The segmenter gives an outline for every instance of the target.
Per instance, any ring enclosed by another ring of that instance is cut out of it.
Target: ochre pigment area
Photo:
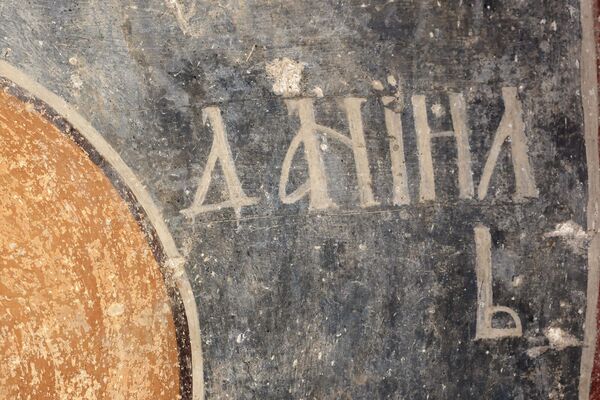
[[[103,173],[73,141],[27,104],[2,91],[0,98],[0,273],[0,399],[106,399],[119,400],[176,399],[179,395],[179,371],[176,333],[166,288],[157,262],[145,237],[125,203]]]

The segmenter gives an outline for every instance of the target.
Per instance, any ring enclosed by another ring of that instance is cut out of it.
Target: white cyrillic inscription
[[[492,272],[491,243],[491,236],[488,228],[480,224],[474,227],[476,250],[477,303],[476,339],[496,339],[505,337],[522,336],[522,329],[521,320],[514,310],[504,306],[493,306]],[[492,324],[493,316],[499,313],[507,313],[515,324],[515,328],[495,328]]]
[[[525,134],[525,127],[522,115],[522,106],[517,96],[517,89],[513,87],[504,87],[502,91],[505,107],[505,111],[496,134],[487,160],[482,175],[481,181],[478,188],[478,195],[479,199],[484,199],[487,194],[490,181],[502,147],[503,143],[507,141],[510,143],[513,167],[515,178],[515,186],[514,201],[522,201],[528,198],[537,198],[539,194],[531,165],[529,161],[527,140]]]
[[[360,108],[365,99],[351,97],[344,99],[343,104],[346,112],[350,134],[350,138],[328,127],[316,123],[314,112],[313,100],[309,98],[286,100],[286,104],[290,113],[298,115],[300,122],[300,129],[292,141],[288,149],[282,165],[282,173],[279,186],[280,199],[286,204],[294,203],[308,194],[310,209],[325,209],[337,206],[329,196],[327,178],[321,152],[319,147],[318,132],[353,149],[361,207],[367,207],[379,204],[374,198],[372,190],[371,176],[367,154]],[[308,166],[308,177],[304,184],[290,194],[286,193],[292,161],[300,145],[303,145],[305,155]]]
[[[191,207],[181,211],[185,215],[189,217],[193,217],[201,213],[217,210],[224,208],[230,207],[234,209],[237,217],[240,217],[242,207],[252,205],[257,203],[259,199],[246,196],[244,192],[236,171],[230,147],[226,137],[226,130],[222,118],[220,109],[217,107],[208,107],[203,110],[203,120],[205,124],[209,122],[213,132],[213,141],[207,163],[201,178]],[[229,199],[217,204],[204,204],[212,178],[212,174],[218,160],[223,172],[229,196]]]
[[[454,137],[456,141],[457,153],[459,197],[463,199],[471,199],[474,195],[474,188],[472,175],[470,147],[465,102],[462,94],[453,94],[449,94],[452,121],[455,131],[432,133],[428,122],[425,96],[419,95],[412,96],[412,102],[415,121],[415,128],[417,136],[417,144],[419,160],[420,179],[420,186],[419,195],[420,201],[433,201],[436,197],[435,189],[434,170],[431,148],[431,138]]]
[[[341,101],[350,135],[345,135],[333,129],[315,122],[314,99],[308,98],[285,99],[289,114],[298,118],[300,127],[290,143],[282,163],[279,181],[279,198],[283,204],[293,204],[307,197],[310,210],[322,210],[337,208],[337,204],[330,194],[330,186],[337,183],[336,176],[328,176],[323,157],[322,137],[339,142],[352,150],[356,175],[360,208],[366,208],[380,205],[373,192],[373,183],[361,109],[367,99],[349,96]],[[466,103],[462,93],[448,93],[452,131],[432,132],[429,123],[425,95],[415,95],[411,97],[414,119],[419,176],[418,202],[436,201],[435,172],[435,161],[432,154],[432,139],[445,137],[453,138],[455,143],[459,199],[473,199],[475,195],[471,149],[469,141],[472,133],[469,127]],[[256,204],[259,199],[245,195],[237,173],[226,136],[226,131],[219,107],[213,107],[203,109],[204,122],[209,121],[213,131],[212,147],[192,205],[181,212],[191,217],[201,213],[229,207],[234,209],[236,216],[240,216],[242,207]],[[522,107],[516,87],[503,87],[502,92],[505,109],[482,170],[481,179],[477,189],[477,200],[483,200],[487,197],[491,180],[504,144],[510,146],[512,164],[515,180],[514,200],[520,202],[539,196],[529,155]],[[393,106],[399,96],[382,96],[382,102],[390,156],[392,193],[389,202],[396,206],[405,206],[411,204],[409,189],[408,169],[402,119],[404,109]],[[204,204],[217,160],[222,168],[228,193],[228,200],[215,204]],[[294,158],[301,148],[308,167],[307,176],[302,184],[289,193],[288,188]],[[433,111],[439,118],[444,114],[440,105],[435,105]]]

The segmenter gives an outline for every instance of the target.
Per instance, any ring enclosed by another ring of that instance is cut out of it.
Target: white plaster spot
[[[559,305],[562,308],[566,308],[570,305],[568,303],[563,300],[560,300]]]
[[[390,75],[386,78],[389,85],[394,87],[396,90],[393,97],[386,97],[382,98],[385,106],[388,106],[396,112],[399,113],[403,111],[404,107],[404,96],[402,86],[402,79],[400,78],[397,79],[394,75]],[[383,91],[383,84],[382,89]]]
[[[324,95],[323,91],[320,87],[316,86],[318,87],[313,88],[312,92],[316,97],[320,98],[324,97]]]
[[[117,317],[123,315],[125,308],[123,304],[119,303],[112,303],[107,310],[107,315],[111,317]]]
[[[531,358],[536,358],[545,353],[549,348],[548,346],[538,346],[530,348],[526,351],[527,355]]]
[[[371,83],[373,89],[379,91],[383,91],[384,89],[384,87],[381,81],[377,80],[373,80]]]
[[[236,343],[240,344],[244,341],[246,337],[244,333],[240,333],[236,338]]]
[[[70,58],[69,59],[68,61],[70,65],[75,66],[78,64],[78,59],[74,56]]]
[[[72,74],[71,77],[71,83],[74,89],[78,90],[82,87],[83,83],[83,82],[79,75],[75,74]]]
[[[431,106],[431,110],[434,115],[439,118],[444,116],[446,113],[446,112],[444,108],[441,104],[437,103]]]
[[[576,254],[583,254],[587,246],[588,240],[588,236],[582,227],[570,219],[569,221],[557,224],[554,230],[545,234],[544,237],[549,238],[553,238],[555,237],[564,239]]]
[[[562,329],[557,327],[550,327],[545,330],[545,335],[550,343],[550,347],[559,351],[563,350],[568,347],[575,347],[581,345],[580,341],[576,338]]]
[[[169,258],[165,263],[165,267],[170,271],[173,278],[178,278],[182,277],[185,273],[184,264],[185,266],[185,259],[182,257],[177,257],[175,258]]]
[[[512,283],[513,287],[518,287],[522,286],[524,279],[522,275],[518,275],[514,277]]]
[[[299,62],[294,61],[286,57],[279,59],[279,58],[266,65],[266,72],[274,81],[272,89],[275,94],[284,96],[285,97],[291,97],[299,94],[301,90],[300,87],[300,82],[302,78],[302,73],[304,68],[304,64]]]

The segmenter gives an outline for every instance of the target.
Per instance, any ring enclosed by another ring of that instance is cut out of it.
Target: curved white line
[[[172,236],[165,223],[160,211],[154,203],[149,193],[136,176],[119,155],[89,122],[63,99],[28,77],[25,73],[4,61],[0,61],[0,75],[14,83],[51,107],[71,124],[117,172],[145,211],[157,234],[167,256],[166,267],[170,268],[180,295],[184,304],[189,333],[192,361],[192,386],[193,400],[204,400],[203,358],[202,353],[200,328],[196,302],[184,266],[185,261],[179,252]]]

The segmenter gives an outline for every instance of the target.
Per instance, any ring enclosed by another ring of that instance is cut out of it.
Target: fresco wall
[[[548,0],[534,5],[519,0],[385,1],[226,1],[174,0],[55,2],[0,2],[0,188],[0,370],[0,398],[225,399],[588,399],[598,385],[594,366],[600,249],[597,237],[599,185],[595,17],[592,0]]]

